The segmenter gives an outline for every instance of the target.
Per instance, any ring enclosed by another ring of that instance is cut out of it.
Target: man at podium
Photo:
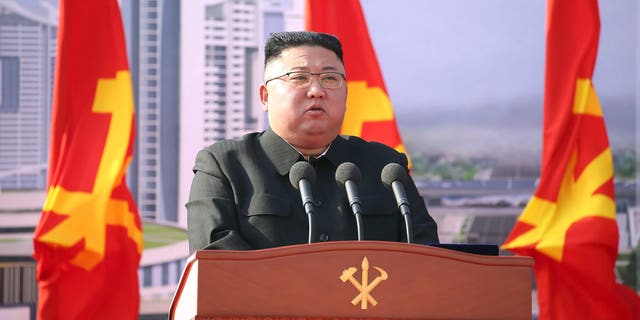
[[[266,41],[264,83],[259,86],[259,93],[264,111],[268,113],[269,128],[262,132],[250,133],[238,139],[219,141],[199,151],[193,168],[194,174],[187,206],[190,253],[203,249],[252,250],[312,242],[346,240],[373,240],[406,242],[407,238],[419,243],[438,243],[437,227],[412,179],[407,176],[407,159],[405,155],[379,143],[365,141],[357,137],[339,135],[346,109],[347,85],[341,42],[333,35],[304,31],[275,33]],[[380,177],[384,167],[390,163],[399,165],[406,177],[402,182],[403,208],[397,198],[396,188],[385,187]],[[291,168],[301,160],[310,164],[301,173]],[[343,163],[350,163],[349,170],[338,170]]]

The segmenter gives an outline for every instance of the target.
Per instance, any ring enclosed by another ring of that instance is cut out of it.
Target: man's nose
[[[325,93],[325,89],[321,86],[320,79],[317,77],[311,77],[310,83],[308,89],[308,96],[313,98],[324,97]]]

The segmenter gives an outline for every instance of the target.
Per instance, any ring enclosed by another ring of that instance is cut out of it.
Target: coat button
[[[329,239],[329,238],[328,234],[324,233],[321,233],[319,236],[319,240],[322,241],[328,241]]]
[[[320,200],[315,200],[314,202],[314,206],[319,207],[323,206],[322,205],[322,201]]]

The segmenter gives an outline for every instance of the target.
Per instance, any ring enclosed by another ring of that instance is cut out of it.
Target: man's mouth
[[[315,105],[309,106],[306,110],[307,112],[311,111],[312,112],[324,112],[325,110],[322,106],[313,104]]]

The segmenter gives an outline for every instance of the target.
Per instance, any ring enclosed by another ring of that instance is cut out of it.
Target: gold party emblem
[[[368,259],[364,257],[361,264],[362,270],[362,276],[359,282],[353,275],[359,270],[355,267],[350,267],[344,270],[339,278],[342,282],[346,283],[348,281],[360,292],[351,302],[354,306],[360,303],[361,305],[361,309],[367,309],[369,303],[374,306],[376,306],[377,302],[370,293],[381,282],[388,278],[387,272],[381,268],[374,266],[374,268],[381,274],[372,281],[368,283],[369,269],[369,264]]]

